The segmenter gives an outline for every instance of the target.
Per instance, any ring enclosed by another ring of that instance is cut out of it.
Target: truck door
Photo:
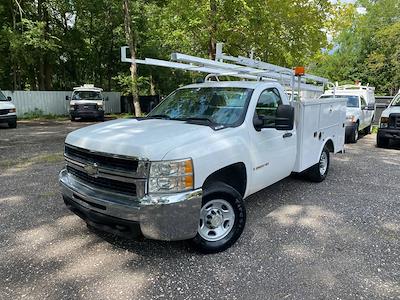
[[[256,108],[254,113],[263,118],[264,126],[260,131],[256,131],[254,127],[249,128],[252,145],[251,149],[252,153],[252,165],[253,192],[257,191],[286,177],[292,172],[296,158],[296,130],[286,131],[280,131],[275,128],[275,115],[278,105],[282,104],[282,97],[278,89],[274,88],[270,88],[265,90],[261,93],[257,103]]]
[[[369,113],[370,111],[365,108],[367,108],[367,104],[365,98],[362,96],[360,96],[361,112],[360,119],[360,129],[362,129],[368,126],[369,124],[370,115]]]

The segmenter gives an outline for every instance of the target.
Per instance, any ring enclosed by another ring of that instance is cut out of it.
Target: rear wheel
[[[327,175],[329,170],[330,160],[330,155],[329,151],[326,146],[325,146],[321,153],[320,158],[318,163],[311,167],[308,171],[308,176],[312,182],[321,182],[325,179]]]
[[[379,137],[379,134],[377,137],[377,146],[380,148],[387,148],[389,145],[390,140],[387,138]]]
[[[75,117],[74,116],[70,116],[70,120],[73,121],[75,121]]]
[[[364,129],[364,134],[367,135],[371,133],[371,129],[372,125],[371,123],[369,126]]]
[[[235,189],[223,183],[217,183],[205,192],[199,219],[198,231],[196,236],[192,241],[194,245],[200,252],[207,253],[216,253],[225,250],[235,243],[243,231],[246,220],[246,213],[242,197]]]

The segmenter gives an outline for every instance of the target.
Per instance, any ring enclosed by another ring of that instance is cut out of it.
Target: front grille
[[[131,159],[118,157],[114,157],[106,155],[103,155],[85,150],[73,147],[66,145],[65,148],[65,155],[69,158],[76,161],[83,163],[96,163],[101,167],[116,171],[120,171],[132,173],[136,172],[138,168],[138,160]]]
[[[75,105],[75,110],[97,110],[97,104],[78,104],[80,105]]]
[[[9,113],[9,109],[1,109],[0,111],[0,115],[5,115]]]
[[[389,127],[396,128],[400,128],[400,114],[390,114],[389,119]]]
[[[136,196],[137,194],[136,187],[136,183],[128,182],[130,183],[110,179],[99,177],[95,178],[95,177],[90,176],[84,172],[69,166],[67,166],[67,172],[74,176],[84,183],[86,183],[95,187],[109,191],[115,192],[121,194],[125,194],[131,196]]]

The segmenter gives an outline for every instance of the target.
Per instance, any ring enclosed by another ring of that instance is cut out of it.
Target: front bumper
[[[104,117],[104,110],[70,110],[70,113],[71,117],[80,118],[99,118]]]
[[[59,178],[61,186],[63,198],[69,208],[89,224],[102,230],[116,234],[120,231],[137,228],[144,236],[150,239],[163,240],[169,241],[176,240],[183,240],[193,238],[197,233],[197,231],[202,200],[202,190],[198,189],[193,191],[175,194],[155,195],[147,195],[139,199],[104,191],[96,190],[78,181],[64,169],[60,173]],[[134,230],[131,230],[133,238],[138,234]]]
[[[15,122],[17,120],[17,116],[15,115],[0,115],[0,123],[4,123]]]
[[[378,137],[381,138],[397,140],[400,139],[400,129],[398,128],[379,128],[378,131]]]

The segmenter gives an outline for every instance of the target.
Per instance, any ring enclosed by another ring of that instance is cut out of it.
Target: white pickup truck
[[[16,109],[15,105],[10,101],[12,101],[11,97],[6,97],[0,90],[0,123],[7,123],[10,128],[16,128],[17,126],[17,120]]]
[[[342,99],[330,99],[296,102],[291,104],[282,86],[278,82],[266,81],[229,81],[225,82],[206,82],[182,87],[165,98],[147,117],[131,119],[120,119],[80,129],[69,134],[65,142],[65,153],[66,167],[59,175],[64,200],[67,206],[90,225],[112,233],[133,237],[139,234],[151,239],[164,240],[181,240],[190,239],[198,249],[206,253],[222,251],[232,245],[242,233],[246,220],[246,212],[243,199],[288,176],[293,172],[305,172],[312,181],[321,182],[327,177],[330,163],[330,154],[342,152],[344,148],[346,101]]]
[[[374,88],[369,86],[363,86],[359,85],[353,85],[335,86],[335,88],[327,91],[319,98],[329,98],[333,97],[345,99],[347,100],[346,125],[346,140],[351,143],[356,143],[359,137],[359,132],[362,131],[366,134],[370,133],[375,113],[375,103]]]
[[[388,147],[391,140],[400,140],[400,91],[394,98],[386,109],[382,112],[379,124],[379,127],[377,137],[377,147]]]

